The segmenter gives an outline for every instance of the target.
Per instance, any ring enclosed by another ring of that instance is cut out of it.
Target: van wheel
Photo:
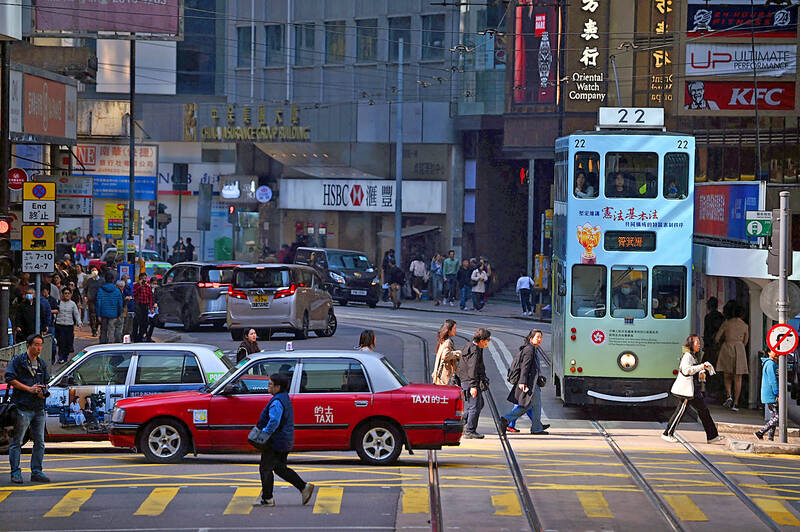
[[[242,341],[244,333],[243,329],[229,329],[230,332],[232,340],[237,341]]]
[[[177,463],[187,454],[189,446],[189,437],[182,424],[174,420],[161,418],[153,420],[147,424],[141,434],[139,445],[144,455],[149,462],[160,463]]]
[[[309,320],[308,313],[304,312],[301,329],[296,330],[295,335],[297,339],[307,339],[309,335]]]
[[[373,422],[369,422],[359,429],[355,439],[356,452],[363,462],[372,465],[390,465],[396,461],[402,450],[402,440],[399,430],[391,423],[382,420],[378,420]]]
[[[337,320],[335,316],[333,310],[329,311],[326,323],[326,329],[321,329],[315,330],[315,334],[320,337],[330,337],[334,335],[336,331],[337,327]]]

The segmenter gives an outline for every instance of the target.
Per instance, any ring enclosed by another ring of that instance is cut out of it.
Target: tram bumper
[[[563,391],[565,405],[589,405],[672,406],[668,393],[674,379],[626,379],[603,377],[590,377],[564,376]]]

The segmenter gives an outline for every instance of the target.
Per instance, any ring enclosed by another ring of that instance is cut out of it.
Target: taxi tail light
[[[232,286],[228,286],[228,296],[231,297],[239,299],[247,299],[247,296],[245,292],[239,290],[235,290]]]
[[[456,407],[455,413],[456,417],[462,418],[463,414],[464,402],[462,396],[461,398],[461,394],[459,394],[459,398],[457,399],[455,409]]]
[[[274,299],[277,299],[285,297],[289,297],[294,295],[297,289],[297,285],[293,282],[288,288],[279,290],[275,294]]]

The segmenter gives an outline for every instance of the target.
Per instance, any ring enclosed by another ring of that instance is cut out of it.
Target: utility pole
[[[402,262],[402,180],[403,165],[402,163],[403,155],[403,55],[404,39],[400,37],[398,45],[398,87],[397,122],[395,186],[395,259],[397,267],[403,269]]]
[[[8,102],[10,101],[10,50],[9,41],[0,41],[0,103],[0,153],[0,213],[4,214],[9,212],[8,181],[8,175],[10,160],[10,115]],[[0,279],[3,285],[0,291],[0,347],[6,347],[9,343],[7,324],[9,319],[10,295],[10,287],[7,283],[8,279]]]
[[[123,228],[123,263],[128,263],[128,241],[134,242],[134,210],[135,188],[135,79],[136,60],[135,49],[136,39],[131,39],[130,43],[129,96],[130,111],[129,116],[129,190],[128,215],[125,219],[126,223]],[[135,264],[131,273],[131,279],[135,278]]]
[[[780,216],[779,221],[780,225],[779,244],[779,286],[777,306],[779,322],[784,324],[788,322],[788,316],[789,304],[787,295],[788,273],[789,262],[792,258],[792,253],[789,246],[789,237],[791,229],[789,225],[789,191],[780,191]],[[779,356],[779,441],[787,444],[787,356]]]
[[[526,275],[532,275],[534,267],[534,223],[534,185],[535,159],[529,159],[528,178],[528,191],[527,234],[527,266]]]

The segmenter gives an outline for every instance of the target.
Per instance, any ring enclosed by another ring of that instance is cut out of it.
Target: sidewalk
[[[720,433],[729,439],[728,446],[730,450],[740,452],[748,452],[758,454],[791,454],[800,455],[800,425],[791,419],[788,420],[787,435],[787,444],[778,443],[778,436],[776,431],[775,441],[769,441],[765,435],[764,440],[758,440],[754,433],[764,425],[765,421],[763,408],[755,410],[741,408],[738,413],[718,405],[709,405],[709,409]]]
[[[435,305],[433,301],[427,300],[420,301],[406,300],[402,300],[400,310],[412,310],[426,312],[433,312],[454,315],[452,314],[463,315],[484,316],[515,319],[528,322],[543,322],[535,316],[523,316],[520,304],[516,302],[494,299],[490,296],[488,301],[480,311],[469,310],[463,311],[459,308],[459,304],[457,300],[453,306],[446,304]],[[387,302],[379,301],[378,308],[383,308],[392,309],[392,302]],[[468,308],[473,307],[470,301]],[[549,319],[545,321],[549,323]]]

